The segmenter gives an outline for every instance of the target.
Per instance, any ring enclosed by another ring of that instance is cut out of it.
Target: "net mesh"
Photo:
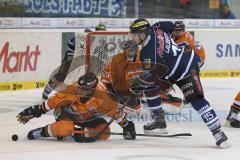
[[[93,72],[95,75],[99,76],[103,73],[104,67],[111,59],[111,57],[122,51],[120,46],[123,41],[128,40],[128,37],[127,32],[91,32],[89,33],[75,33],[75,46],[74,57],[72,62],[67,76],[64,82],[67,84],[69,84],[75,81],[88,70],[89,71]]]

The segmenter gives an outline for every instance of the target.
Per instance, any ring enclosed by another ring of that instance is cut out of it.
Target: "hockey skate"
[[[234,111],[231,106],[231,109],[228,115],[226,125],[227,127],[240,128],[240,122],[237,116],[233,116],[235,112]],[[237,112],[236,114],[238,114]]]
[[[166,134],[168,133],[166,129],[167,125],[166,124],[164,113],[164,111],[161,111],[159,115],[159,116],[154,117],[154,118],[153,122],[151,122],[145,125],[144,125],[143,129],[144,127],[144,133],[153,135]]]
[[[228,141],[228,138],[223,131],[220,131],[216,133],[215,132],[214,137],[216,141],[216,145],[220,148],[222,149],[226,149],[231,147],[231,145]]]
[[[38,128],[33,130],[32,130],[28,133],[27,137],[29,140],[33,140],[38,139],[45,136],[43,134],[42,128]]]

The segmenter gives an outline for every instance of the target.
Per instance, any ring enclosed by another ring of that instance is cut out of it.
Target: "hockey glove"
[[[123,135],[124,139],[129,140],[135,140],[136,139],[136,135],[135,126],[133,122],[131,121],[127,121],[126,126],[123,127]]]
[[[35,117],[38,118],[43,114],[46,113],[41,109],[41,105],[37,104],[39,105],[35,105],[28,108],[21,112],[17,115],[17,118],[19,122],[25,124],[30,120]]]

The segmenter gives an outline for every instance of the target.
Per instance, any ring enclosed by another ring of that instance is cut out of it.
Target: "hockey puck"
[[[12,136],[12,140],[15,141],[19,140],[18,139],[18,135],[14,134]]]

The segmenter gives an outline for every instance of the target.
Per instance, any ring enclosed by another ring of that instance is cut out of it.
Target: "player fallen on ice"
[[[186,100],[201,116],[204,122],[211,132],[216,141],[216,145],[222,148],[228,148],[231,146],[228,142],[228,138],[222,130],[219,120],[214,110],[206,99],[205,99],[199,76],[198,77],[197,71],[199,68],[198,63],[201,61],[199,56],[195,54],[192,49],[190,54],[184,47],[186,46],[178,47],[169,34],[164,31],[164,27],[166,27],[172,22],[161,22],[155,23],[152,27],[146,19],[136,19],[130,26],[130,36],[135,43],[141,45],[142,47],[140,55],[140,59],[144,66],[145,71],[141,74],[133,78],[131,84],[131,90],[137,94],[142,91],[146,96],[153,119],[153,121],[144,126],[144,130],[148,133],[152,133],[155,134],[159,128],[163,128],[166,123],[163,114],[161,98],[158,93],[159,88],[156,83],[160,79],[165,80],[177,85],[183,93]]]
[[[101,116],[107,116],[112,117],[119,110],[118,103],[110,98],[107,94],[104,88],[101,84],[98,84],[98,80],[96,76],[92,73],[87,73],[79,78],[79,80],[71,85],[67,86],[64,90],[51,96],[45,101],[41,104],[36,105],[29,107],[18,114],[17,117],[20,122],[24,124],[33,118],[38,118],[42,115],[51,110],[54,110],[54,114],[56,119],[56,122],[43,127],[38,128],[30,131],[27,136],[29,140],[37,139],[43,137],[64,137],[73,135],[74,140],[78,142],[91,142],[96,140],[95,137],[98,132],[104,128],[107,123]],[[126,139],[135,139],[136,134],[135,129],[134,123],[128,120],[125,113],[121,111],[117,116],[113,117],[117,122],[123,129],[123,137]],[[109,134],[104,133],[100,138],[105,140],[109,138]],[[80,130],[81,131],[89,131],[85,134],[75,132]],[[110,128],[107,128],[106,132],[109,133],[110,132]]]
[[[227,118],[227,121],[226,126],[236,128],[240,128],[240,122],[238,116],[239,116],[240,108],[240,91],[236,96],[232,105],[231,104],[231,108]]]

